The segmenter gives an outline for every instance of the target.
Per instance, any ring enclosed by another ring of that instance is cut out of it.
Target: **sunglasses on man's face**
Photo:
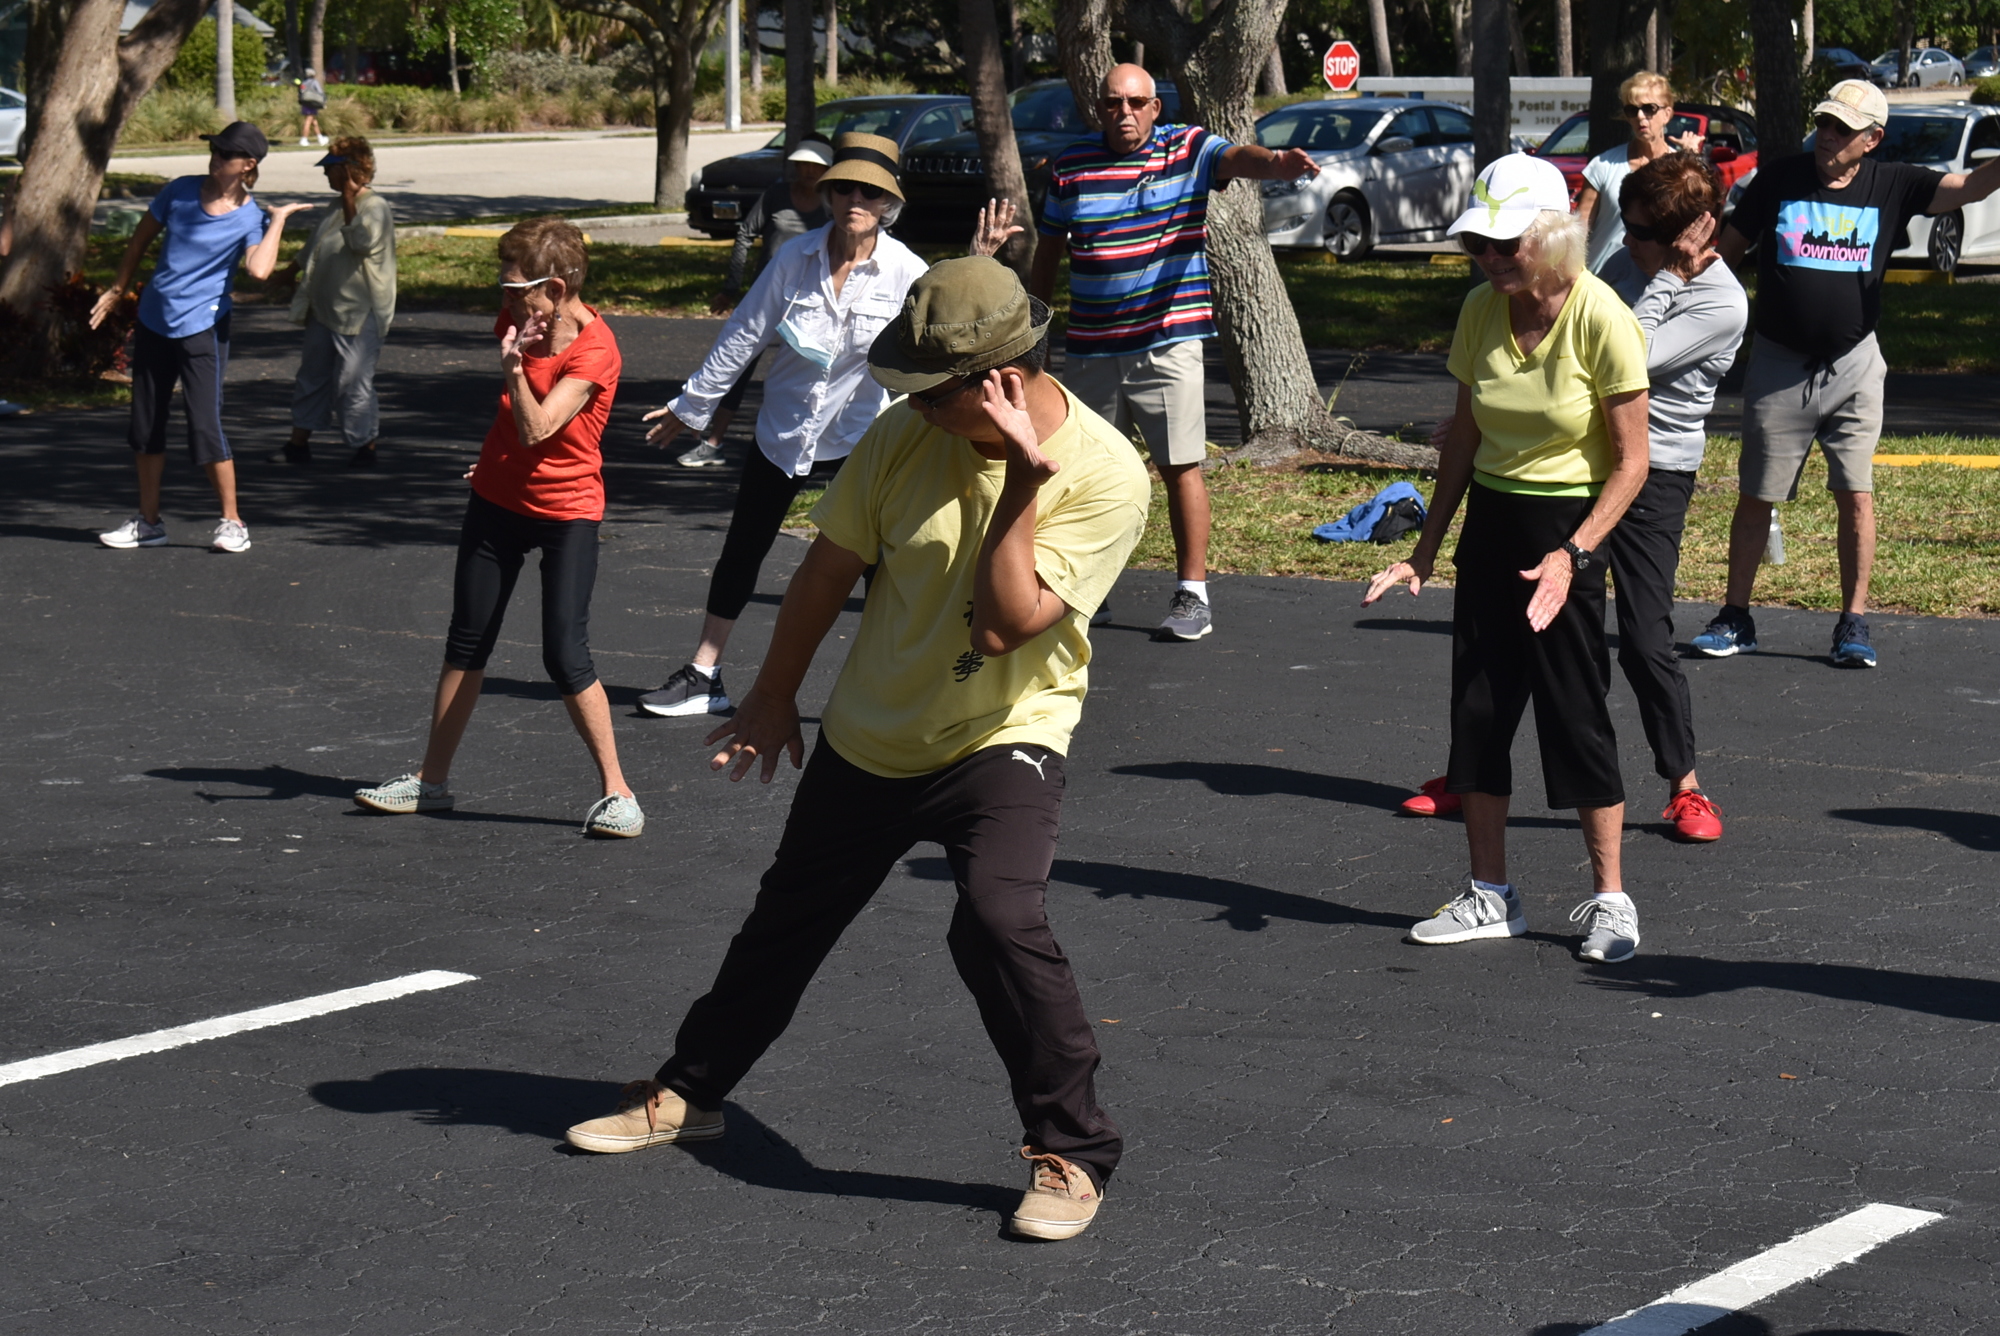
[[[1670,106],[1648,103],[1624,104],[1623,109],[1624,115],[1629,118],[1644,118],[1649,119],[1662,113],[1671,110]]]
[[[830,186],[831,193],[841,195],[857,194],[863,199],[871,202],[881,200],[886,192],[881,186],[850,181],[839,181]]]
[[[1489,250],[1497,256],[1511,258],[1517,254],[1522,244],[1520,238],[1499,240],[1468,232],[1459,234],[1460,244],[1469,256],[1478,257]]]
[[[911,392],[908,397],[924,409],[934,411],[943,404],[976,383],[973,379],[965,379],[955,386],[923,392]]]
[[[1106,95],[1101,100],[1101,105],[1105,110],[1115,112],[1125,108],[1135,112],[1141,112],[1157,99],[1153,96],[1124,96]]]
[[[1823,132],[1829,131],[1844,140],[1862,132],[1830,115],[1822,115],[1816,119],[1816,129]]]

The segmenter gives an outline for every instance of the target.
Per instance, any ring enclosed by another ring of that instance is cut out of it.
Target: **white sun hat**
[[[834,159],[833,147],[821,140],[803,140],[787,156],[787,161],[811,162],[823,166],[831,167]]]
[[[1519,237],[1543,210],[1570,213],[1570,192],[1561,170],[1547,160],[1521,153],[1513,153],[1494,160],[1475,180],[1468,208],[1447,229],[1450,237],[1467,231],[1501,241]]]

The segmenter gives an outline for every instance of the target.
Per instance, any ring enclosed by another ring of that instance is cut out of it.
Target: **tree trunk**
[[[1471,77],[1474,73],[1474,57],[1472,27],[1473,0],[1447,0],[1455,55],[1454,74],[1458,77]]]
[[[1643,69],[1658,72],[1657,58],[1659,23],[1659,13],[1656,3],[1643,6],[1646,17],[1644,44],[1644,60]]]
[[[1370,24],[1374,48],[1377,74],[1383,76],[1394,76],[1394,63],[1385,0],[1369,0]]]
[[[358,85],[361,81],[361,71],[359,18],[351,4],[347,11],[344,29],[344,81],[350,85]]]
[[[1476,168],[1481,169],[1510,150],[1512,107],[1509,73],[1508,11],[1513,0],[1472,0],[1471,44],[1474,61],[1473,125]]]
[[[1672,50],[1674,23],[1677,0],[1660,0],[1658,8],[1658,25],[1655,61],[1652,67],[1664,76],[1671,76],[1674,64]],[[1811,13],[1811,0],[1807,0],[1807,15]]]
[[[837,0],[825,0],[824,19],[826,49],[825,54],[825,81],[830,88],[838,85],[839,73]]]
[[[1060,0],[1056,7],[1055,19],[1059,66],[1064,72],[1076,103],[1088,125],[1101,130],[1099,99],[1103,78],[1114,63],[1111,52],[1112,5],[1106,0]]]
[[[1753,51],[1758,138],[1775,157],[1795,153],[1806,128],[1801,99],[1800,64],[1792,24],[1792,17],[1788,0],[1751,0],[1750,16]]]
[[[1574,52],[1575,48],[1571,0],[1555,0],[1555,37],[1558,77],[1574,77]]]
[[[302,77],[302,60],[299,15],[299,0],[284,0],[284,35],[290,76],[295,79]]]
[[[1506,0],[1504,16],[1513,63],[1513,74],[1522,77],[1531,77],[1532,73],[1525,36],[1520,17],[1518,0]]]
[[[1804,0],[1803,10],[1800,22],[1800,32],[1802,51],[1801,69],[1802,75],[1810,70],[1813,52],[1816,46],[1816,17],[1814,0]]]
[[[237,117],[234,81],[234,0],[215,0],[213,13],[217,31],[215,83],[215,104],[218,111],[227,121],[233,122]]]
[[[446,28],[450,89],[454,95],[460,95],[462,91],[459,75],[455,24],[448,22]]]
[[[1019,0],[1005,0],[1008,54],[1008,86],[1010,90],[1019,87],[1025,82],[1026,62],[1026,44],[1021,22]]]
[[[685,208],[688,182],[688,144],[694,104],[698,49],[681,48],[656,52],[654,69],[667,72],[663,82],[656,76],[656,153],[655,208],[663,212],[676,212]]]
[[[1260,74],[1259,87],[1261,95],[1267,97],[1282,97],[1288,95],[1280,46],[1274,42]]]
[[[961,42],[974,115],[974,126],[990,197],[1013,201],[1025,230],[1008,242],[996,258],[1016,269],[1025,281],[1035,250],[1036,226],[1011,118],[994,0],[959,0]]]
[[[784,29],[786,53],[786,147],[791,148],[814,127],[814,106],[813,16],[811,0],[784,0]]]
[[[0,306],[23,314],[37,311],[49,289],[81,266],[90,220],[112,149],[131,110],[169,66],[201,14],[203,0],[160,0],[125,38],[118,36],[125,0],[74,0],[59,52],[50,71],[35,142],[28,152],[12,206],[13,248],[0,267]],[[14,331],[28,341],[40,336],[32,326]]]
[[[1646,48],[1645,11],[1631,0],[1590,0],[1588,42],[1592,84],[1590,104],[1591,132],[1589,151],[1595,155],[1629,139],[1629,127],[1623,118],[1617,95],[1618,86],[1624,79],[1646,67],[1651,52]]]
[[[325,86],[328,74],[324,59],[325,19],[329,0],[312,0],[308,15],[306,35],[306,50],[308,65]]]
[[[1908,82],[1910,57],[1914,42],[1914,16],[1909,0],[1900,0],[1895,9],[1897,41],[1898,85],[1902,85]],[[1753,41],[1755,36],[1754,15],[1753,10]],[[1760,139],[1762,126],[1762,118],[1760,110]]]
[[[761,38],[761,12],[758,0],[741,0],[746,10],[747,31],[749,35],[750,71],[749,80],[756,109],[752,119],[762,120],[763,116],[761,95],[764,85],[764,62]]]

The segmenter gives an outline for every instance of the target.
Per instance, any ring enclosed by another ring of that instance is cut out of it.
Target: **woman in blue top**
[[[104,545],[121,549],[164,545],[168,540],[159,509],[171,396],[177,380],[183,388],[191,457],[208,472],[223,514],[210,543],[218,551],[246,552],[251,540],[237,510],[232,455],[221,425],[222,385],[228,355],[231,277],[240,257],[253,278],[266,279],[274,271],[285,219],[311,205],[289,204],[266,211],[249,194],[269,145],[261,129],[239,120],[212,137],[208,175],[180,177],[158,192],[126,250],[116,280],[95,305],[90,326],[97,328],[130,287],[143,254],[157,235],[167,235],[160,258],[140,297],[133,358],[130,441],[139,478],[140,512],[116,530],[98,535]]]

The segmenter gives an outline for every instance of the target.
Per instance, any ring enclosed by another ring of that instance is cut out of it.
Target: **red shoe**
[[[1419,793],[1405,800],[1399,807],[1402,812],[1413,815],[1445,817],[1458,814],[1462,807],[1461,795],[1452,794],[1445,791],[1446,777],[1440,776],[1424,783]]]
[[[1719,809],[1697,788],[1676,791],[1661,816],[1672,821],[1680,838],[1692,842],[1708,842],[1718,840],[1723,832]]]

